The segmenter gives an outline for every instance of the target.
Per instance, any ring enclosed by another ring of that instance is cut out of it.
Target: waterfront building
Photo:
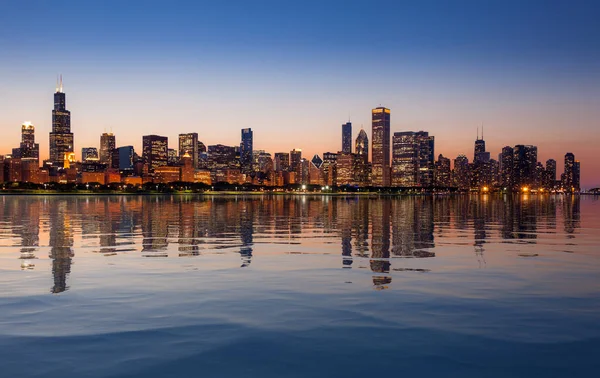
[[[62,75],[60,78],[54,96],[54,108],[52,111],[52,130],[49,135],[49,161],[52,166],[57,167],[64,167],[65,157],[74,153],[74,137],[71,131],[71,114],[66,108],[66,95],[63,91]]]
[[[348,123],[342,124],[342,153],[352,153],[352,126],[351,122],[346,122]]]
[[[383,187],[390,186],[391,182],[390,177],[390,109],[383,107],[379,107],[372,110],[372,185],[376,187]]]
[[[168,159],[168,138],[164,136],[152,135],[143,136],[142,157],[143,161],[148,164],[149,170],[153,172],[158,167],[167,165]]]
[[[100,150],[99,157],[101,163],[106,164],[111,167],[113,167],[113,158],[114,152],[116,148],[116,139],[114,133],[102,133],[100,141]]]
[[[186,153],[189,154],[192,160],[192,164],[194,168],[198,168],[199,150],[198,133],[185,133],[183,134],[179,134],[178,138],[179,142],[178,149],[179,147],[179,158],[181,159]]]

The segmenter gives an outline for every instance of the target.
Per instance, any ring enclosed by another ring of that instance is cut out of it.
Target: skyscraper
[[[502,150],[500,157],[500,167],[501,185],[506,188],[512,190],[514,185],[514,177],[513,173],[514,167],[514,149],[509,146],[505,146]]]
[[[439,187],[449,187],[452,185],[451,180],[451,164],[450,159],[445,157],[441,154],[440,154],[437,161],[435,165],[435,185]]]
[[[390,110],[384,107],[379,107],[372,110],[372,185],[378,187],[390,186]]]
[[[280,153],[275,153],[274,164],[274,170],[278,172],[283,171],[288,171],[290,166],[290,157],[289,153],[279,152]]]
[[[529,145],[517,145],[514,147],[513,162],[513,181],[514,189],[521,190],[527,188],[531,188],[531,186],[535,184],[536,180],[537,152],[537,147]]]
[[[134,165],[134,150],[133,146],[125,146],[117,148],[119,159],[119,170],[125,171],[130,170],[128,171],[133,171]]]
[[[179,134],[179,156],[180,160],[187,152],[192,160],[192,165],[194,168],[198,168],[199,149],[198,148],[198,133],[186,133],[184,134]]]
[[[345,153],[352,153],[352,126],[351,122],[346,122],[348,123],[342,124],[342,152]]]
[[[74,153],[74,139],[72,131],[71,133],[70,113],[66,108],[66,96],[63,91],[62,76],[61,74],[54,96],[54,108],[52,111],[52,130],[49,136],[49,145],[50,161],[54,167],[63,167],[66,156]]]
[[[554,189],[555,185],[556,185],[557,169],[557,165],[556,160],[552,159],[548,159],[546,162],[545,176],[544,181],[544,187],[549,190]]]
[[[300,149],[293,149],[290,153],[290,171],[293,172],[298,172],[299,166],[301,162],[302,158],[302,150]]]
[[[142,159],[148,164],[151,171],[158,167],[167,165],[168,157],[168,138],[163,136],[153,135],[146,135],[148,136],[143,136]]]
[[[34,125],[30,122],[23,122],[21,130],[21,141],[18,153],[18,156],[12,156],[15,157],[19,157],[25,159],[39,159],[39,144],[35,143],[35,129]]]
[[[565,191],[570,192],[579,191],[579,185],[578,181],[579,171],[578,162],[576,161],[573,153],[568,152],[564,158],[564,178],[563,187]]]
[[[116,147],[116,139],[113,133],[101,133],[100,148],[99,156],[101,164],[107,164],[110,168],[112,165],[113,155],[115,151]]]
[[[366,133],[363,129],[361,129],[356,139],[355,144],[355,153],[364,160],[364,163],[368,163],[369,145],[368,137]]]
[[[417,186],[428,187],[434,185],[434,138],[424,131],[414,132],[400,132],[394,133],[393,141],[392,186],[402,186],[406,187]]]
[[[252,171],[253,153],[253,133],[251,128],[246,128],[241,130],[240,158],[240,163],[243,172],[248,173]]]

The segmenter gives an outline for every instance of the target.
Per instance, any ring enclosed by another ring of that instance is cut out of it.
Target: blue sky
[[[0,144],[2,154],[19,141],[19,125],[25,120],[34,121],[43,155],[46,150],[56,74],[63,73],[77,149],[98,145],[100,132],[113,129],[119,145],[141,145],[141,135],[151,132],[167,135],[175,148],[177,133],[196,131],[206,144],[239,144],[241,127],[253,127],[256,148],[274,152],[302,148],[306,155],[340,150],[341,123],[351,118],[356,136],[362,124],[370,137],[370,109],[380,104],[392,108],[392,131],[427,130],[436,136],[436,152],[454,158],[459,152],[471,157],[477,126],[485,123],[488,146],[494,157],[504,145],[538,144],[541,162],[551,157],[560,161],[568,150],[582,160],[583,184],[600,185],[600,163],[593,162],[600,114],[600,39],[598,2],[566,1],[343,1],[253,1],[203,2],[105,1],[53,2],[5,1],[0,12],[0,72],[4,90],[0,95],[0,126],[7,136]]]

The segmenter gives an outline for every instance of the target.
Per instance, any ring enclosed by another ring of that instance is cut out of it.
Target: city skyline
[[[451,159],[462,153],[470,157],[476,128],[484,124],[488,149],[494,159],[504,146],[536,145],[541,163],[551,158],[560,162],[567,151],[582,161],[582,186],[600,187],[600,161],[594,157],[600,113],[600,81],[596,64],[600,55],[593,31],[594,2],[581,2],[577,8],[555,1],[522,3],[513,2],[479,5],[475,2],[456,6],[434,4],[445,17],[432,19],[428,6],[390,2],[379,3],[387,10],[374,28],[378,8],[350,2],[342,9],[334,2],[320,4],[308,2],[302,7],[264,3],[230,8],[226,17],[215,17],[225,10],[221,5],[199,7],[190,3],[188,16],[150,2],[139,15],[136,4],[105,5],[68,3],[31,9],[18,3],[8,4],[2,28],[21,31],[2,45],[6,58],[0,63],[8,90],[0,94],[0,124],[6,136],[0,144],[0,150],[7,152],[18,144],[20,126],[25,119],[35,124],[42,159],[48,155],[48,145],[43,138],[51,129],[47,96],[54,86],[54,75],[62,72],[69,97],[67,107],[72,113],[71,131],[75,134],[75,154],[79,160],[82,147],[98,147],[99,133],[114,131],[119,146],[131,145],[141,152],[141,135],[154,134],[168,136],[170,148],[177,148],[178,133],[197,133],[205,144],[239,145],[239,129],[253,128],[255,147],[272,153],[302,148],[305,157],[339,149],[340,124],[351,118],[353,142],[362,126],[371,140],[370,110],[380,104],[392,110],[391,132],[426,130],[436,137],[436,149]],[[52,48],[51,38],[43,33],[50,25],[62,42],[61,49]],[[27,31],[17,26],[17,19],[31,20]],[[101,32],[106,24],[112,25],[110,34]],[[61,14],[62,23],[52,22]],[[184,30],[172,26],[184,24]]]

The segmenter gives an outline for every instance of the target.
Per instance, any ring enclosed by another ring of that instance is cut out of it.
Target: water
[[[0,196],[0,377],[342,377],[411,375],[454,377],[595,377],[600,366],[600,204],[595,197],[538,196],[509,198],[487,196],[379,198],[303,196],[44,196]]]

